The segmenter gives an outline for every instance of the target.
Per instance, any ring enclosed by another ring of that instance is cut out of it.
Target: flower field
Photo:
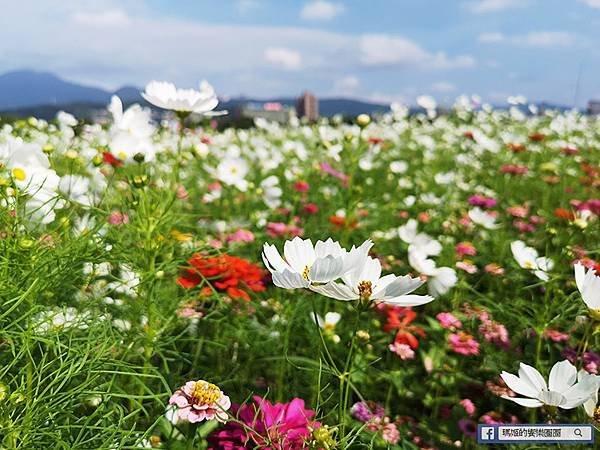
[[[206,82],[198,91],[182,91],[167,83],[150,83],[144,95],[151,104],[175,111],[172,120],[153,121],[150,110],[137,105],[126,108],[114,97],[106,124],[89,124],[61,112],[52,123],[34,119],[5,123],[0,131],[0,434],[2,448],[113,449],[120,448],[217,449],[417,449],[476,448],[477,424],[522,423],[598,423],[600,279],[600,120],[575,112],[524,115],[521,109],[495,110],[462,97],[446,116],[432,110],[411,115],[399,105],[375,121],[364,115],[351,122],[333,119],[311,124],[296,121],[284,126],[256,119],[255,128],[217,130],[208,116],[218,107],[215,94]],[[189,112],[204,114],[198,126]]]

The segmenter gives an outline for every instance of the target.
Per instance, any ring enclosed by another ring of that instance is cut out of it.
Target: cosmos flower
[[[327,283],[337,279],[358,267],[362,267],[362,263],[373,244],[370,240],[366,241],[358,248],[354,247],[349,251],[341,247],[339,243],[329,238],[326,242],[318,241],[314,246],[310,239],[304,240],[296,236],[293,240],[284,242],[284,255],[285,259],[281,257],[275,246],[265,243],[262,254],[263,262],[272,275],[273,282],[276,286],[287,289],[307,288],[314,283]]]
[[[401,240],[408,244],[409,244],[409,251],[415,251],[428,256],[436,256],[441,252],[442,248],[441,244],[430,236],[425,233],[417,233],[418,222],[414,219],[409,219],[406,224],[398,228],[398,234]]]
[[[577,262],[574,266],[576,284],[582,298],[586,305],[596,317],[600,318],[600,278],[593,269],[586,270],[583,264]]]
[[[529,247],[522,241],[518,241],[511,242],[511,250],[515,259],[519,265],[521,267],[525,269],[530,270],[540,279],[548,282],[549,276],[547,272],[552,269],[554,264],[551,259],[544,257],[539,257],[537,251],[533,248]]]
[[[457,277],[454,269],[447,267],[437,267],[435,261],[427,258],[425,254],[415,251],[413,251],[408,253],[409,264],[416,270],[427,277],[427,281],[429,293],[435,297],[446,294],[457,282]]]
[[[310,289],[323,295],[339,300],[347,301],[360,300],[365,302],[372,301],[378,301],[389,304],[403,307],[421,305],[433,301],[433,296],[408,295],[423,284],[422,280],[408,276],[385,275],[381,278],[381,264],[378,259],[367,257],[363,262],[363,267],[359,266],[342,277],[343,283],[338,283],[333,281],[323,285],[313,285]]]
[[[475,207],[468,212],[468,215],[472,222],[481,226],[487,229],[495,229],[499,226],[496,222],[496,216],[485,211],[479,207]]]
[[[195,423],[205,420],[216,420],[223,423],[227,421],[228,416],[226,411],[230,408],[231,404],[229,397],[222,392],[216,385],[203,380],[189,381],[172,395],[168,404],[177,406],[177,419]]]
[[[133,161],[138,155],[142,155],[145,161],[149,161],[153,160],[155,155],[155,149],[152,139],[155,129],[151,122],[151,111],[147,108],[142,108],[140,105],[134,104],[124,111],[122,102],[118,96],[112,96],[108,109],[112,116],[113,122],[109,130],[109,146],[112,154],[123,161]]]
[[[564,409],[571,409],[583,404],[591,398],[598,391],[598,384],[596,376],[588,374],[584,371],[577,372],[576,368],[566,359],[555,364],[551,370],[548,384],[539,372],[534,368],[521,362],[518,376],[503,371],[501,377],[510,389],[523,397],[510,397],[504,394],[502,397],[523,406],[532,408],[544,405],[555,406]]]
[[[158,107],[179,112],[191,112],[208,116],[212,116],[226,114],[226,111],[212,111],[218,106],[218,100],[213,88],[207,81],[202,81],[199,86],[199,90],[176,88],[174,84],[167,82],[151,81],[146,87],[142,95],[145,100]]]

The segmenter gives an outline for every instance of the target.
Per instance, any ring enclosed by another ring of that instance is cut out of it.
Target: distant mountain
[[[26,70],[21,70],[0,75],[0,111],[4,116],[23,117],[33,116],[51,120],[59,110],[65,110],[81,118],[90,118],[99,110],[104,109],[109,102],[112,95],[118,95],[126,105],[133,103],[138,103],[149,106],[141,96],[139,88],[132,86],[125,86],[112,93],[100,88],[82,85],[64,80],[51,73]],[[353,116],[363,113],[383,112],[389,110],[387,105],[366,102],[348,99],[319,99],[320,114],[324,116],[331,116],[337,114]],[[260,103],[269,102],[279,102],[287,106],[295,106],[296,98],[253,99],[239,97],[220,102],[219,108],[233,110],[238,106],[248,102]]]
[[[0,75],[0,110],[8,110],[31,107],[41,105],[55,105],[78,102],[105,103],[110,99],[111,94],[100,88],[85,86],[63,80],[50,73],[21,70]]]

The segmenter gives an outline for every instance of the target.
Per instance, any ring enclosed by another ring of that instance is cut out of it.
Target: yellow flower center
[[[127,155],[124,152],[120,151],[122,152],[118,152],[117,156],[121,159],[127,159]]]
[[[358,291],[361,299],[366,300],[367,300],[371,297],[372,293],[372,282],[370,281],[361,281],[358,285]]]
[[[21,168],[15,168],[12,170],[12,174],[14,178],[20,181],[24,181],[26,179],[26,175],[25,171]]]
[[[194,386],[192,390],[192,395],[197,403],[202,404],[210,405],[215,403],[221,396],[221,390],[215,385],[203,380],[195,382]]]
[[[524,264],[524,268],[528,269],[530,270],[535,269],[535,264],[530,261],[526,261]]]
[[[308,281],[309,279],[310,268],[307,264],[303,270],[302,275],[303,278]]]

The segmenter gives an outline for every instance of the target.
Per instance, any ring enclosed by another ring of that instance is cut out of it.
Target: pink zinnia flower
[[[457,353],[468,356],[469,355],[479,355],[479,344],[472,336],[467,333],[461,331],[461,332],[451,334],[448,338],[448,342],[452,350]]]
[[[225,424],[228,416],[226,412],[231,406],[230,400],[216,385],[202,380],[197,381],[189,381],[172,395],[169,401],[169,405],[174,405],[178,408],[177,413],[178,419],[194,423],[200,422],[204,420],[216,420]]]
[[[478,253],[474,245],[470,242],[461,242],[456,245],[455,250],[457,257],[462,259],[465,256],[474,256]]]
[[[307,192],[310,188],[310,184],[304,181],[299,181],[294,184],[294,190],[295,190],[302,193]]]
[[[498,323],[491,320],[482,320],[482,323],[479,328],[479,332],[483,335],[485,340],[492,343],[504,348],[508,348],[510,346],[510,342],[508,332],[506,328],[503,324]]]
[[[234,450],[242,450],[248,448],[269,448],[275,450],[298,450],[306,448],[306,442],[310,439],[311,430],[319,427],[320,423],[312,420],[315,414],[313,410],[305,409],[304,400],[297,398],[288,403],[279,403],[273,404],[257,396],[253,396],[253,403],[241,406],[235,404],[232,408],[232,415],[245,425],[232,421],[228,422],[224,428],[209,435],[208,440],[213,450],[223,449]]]
[[[485,266],[484,270],[488,273],[495,276],[500,276],[504,275],[505,271],[502,267],[495,263],[490,263]]]
[[[394,342],[388,346],[389,350],[393,352],[403,360],[414,359],[415,353],[409,345],[400,343],[396,343]]]
[[[547,329],[543,332],[543,336],[553,341],[553,342],[557,342],[568,341],[570,337],[570,335],[566,333],[564,333],[554,329]]]
[[[473,274],[478,272],[478,267],[469,261],[465,260],[464,261],[460,261],[456,262],[455,266],[460,269],[470,274]]]
[[[397,428],[395,424],[389,422],[389,418],[386,417],[381,431],[383,440],[389,443],[394,445],[398,443],[400,439],[400,433]]]
[[[227,242],[235,242],[233,243],[242,242],[253,242],[254,240],[254,236],[252,232],[248,230],[242,229],[238,229],[233,233],[227,236],[226,239]]]
[[[443,328],[448,329],[454,331],[457,329],[462,327],[461,321],[457,318],[450,312],[441,312],[436,315],[436,319],[438,320],[440,324]]]
[[[118,211],[114,211],[110,213],[108,217],[108,221],[111,225],[120,226],[129,222],[129,217],[125,214]]]
[[[476,194],[476,195],[471,196],[468,200],[469,205],[477,206],[488,209],[493,207],[496,206],[497,202],[495,199],[483,196],[483,195]]]
[[[464,399],[459,402],[461,406],[465,409],[466,413],[470,416],[473,416],[476,410],[475,406],[471,400],[469,399]]]

